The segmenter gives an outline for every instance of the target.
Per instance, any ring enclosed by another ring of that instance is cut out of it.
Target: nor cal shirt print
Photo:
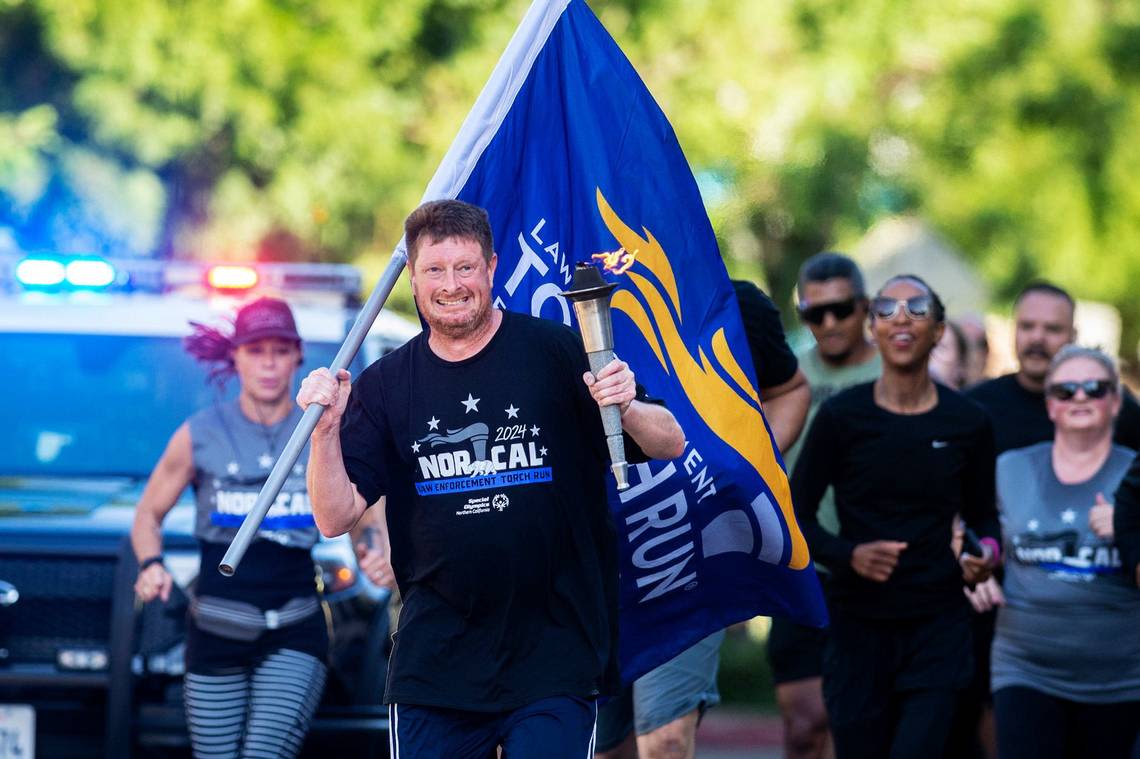
[[[507,709],[558,693],[590,697],[598,692],[603,680],[616,677],[616,542],[605,496],[606,454],[598,410],[581,379],[586,363],[580,341],[570,329],[552,322],[507,312],[498,331],[480,354],[461,362],[445,362],[431,352],[423,335],[380,360],[357,378],[342,425],[341,442],[349,477],[369,504],[385,494],[394,569],[405,603],[395,637],[386,698],[391,701],[480,710]]]
[[[393,535],[393,562],[399,579],[413,583],[424,580],[459,608],[475,608],[480,599],[501,598],[520,591],[542,593],[567,548],[564,531],[584,515],[607,520],[603,478],[607,470],[599,414],[580,378],[586,362],[580,346],[565,327],[505,312],[502,326],[485,349],[467,361],[447,362],[435,356],[421,338],[386,358],[359,378],[360,389],[354,391],[364,408],[349,404],[342,444],[350,477],[367,501],[388,493],[386,510]],[[356,431],[373,419],[391,451],[372,453]],[[496,575],[506,588],[486,582],[488,575]],[[401,555],[397,546],[411,546],[411,555]],[[572,338],[550,345],[560,334]],[[373,407],[367,397],[383,399]]]

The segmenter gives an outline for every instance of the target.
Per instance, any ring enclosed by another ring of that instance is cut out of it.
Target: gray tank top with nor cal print
[[[213,543],[229,543],[252,507],[276,460],[302,415],[300,408],[294,408],[288,417],[276,424],[267,426],[251,420],[242,413],[237,400],[219,402],[198,412],[189,419],[195,474],[193,483],[197,506],[195,537]],[[308,452],[307,443],[256,536],[288,547],[311,548],[320,537],[314,522],[305,480]]]

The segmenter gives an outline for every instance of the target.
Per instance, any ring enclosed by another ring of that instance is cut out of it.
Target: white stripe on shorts
[[[397,703],[391,703],[389,708],[390,759],[399,759],[399,743],[397,731],[398,725],[398,718]]]
[[[598,703],[597,699],[593,699],[593,705],[595,714],[593,726],[587,754],[587,759],[592,759],[595,752],[596,739],[598,715]]]

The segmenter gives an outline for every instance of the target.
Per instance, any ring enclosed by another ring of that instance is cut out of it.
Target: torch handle
[[[616,405],[600,406],[600,412],[611,461],[611,468],[617,482],[617,490],[624,490],[628,488],[628,466],[626,460],[622,430],[620,409]],[[590,369],[595,375],[615,358],[614,350],[606,349],[587,353]]]
[[[617,406],[600,406],[604,430],[607,437],[614,435],[620,436],[622,431],[620,413]],[[611,362],[615,357],[614,351],[609,349],[591,352],[587,354],[591,372],[596,375],[600,370]]]

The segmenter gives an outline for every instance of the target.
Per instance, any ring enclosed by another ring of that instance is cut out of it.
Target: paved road
[[[696,753],[696,759],[780,759],[783,755],[779,748],[728,749],[724,750],[719,749],[705,750],[699,747]]]
[[[782,755],[782,726],[777,715],[727,711],[719,708],[710,711],[703,720],[697,736],[696,759],[779,759]]]

